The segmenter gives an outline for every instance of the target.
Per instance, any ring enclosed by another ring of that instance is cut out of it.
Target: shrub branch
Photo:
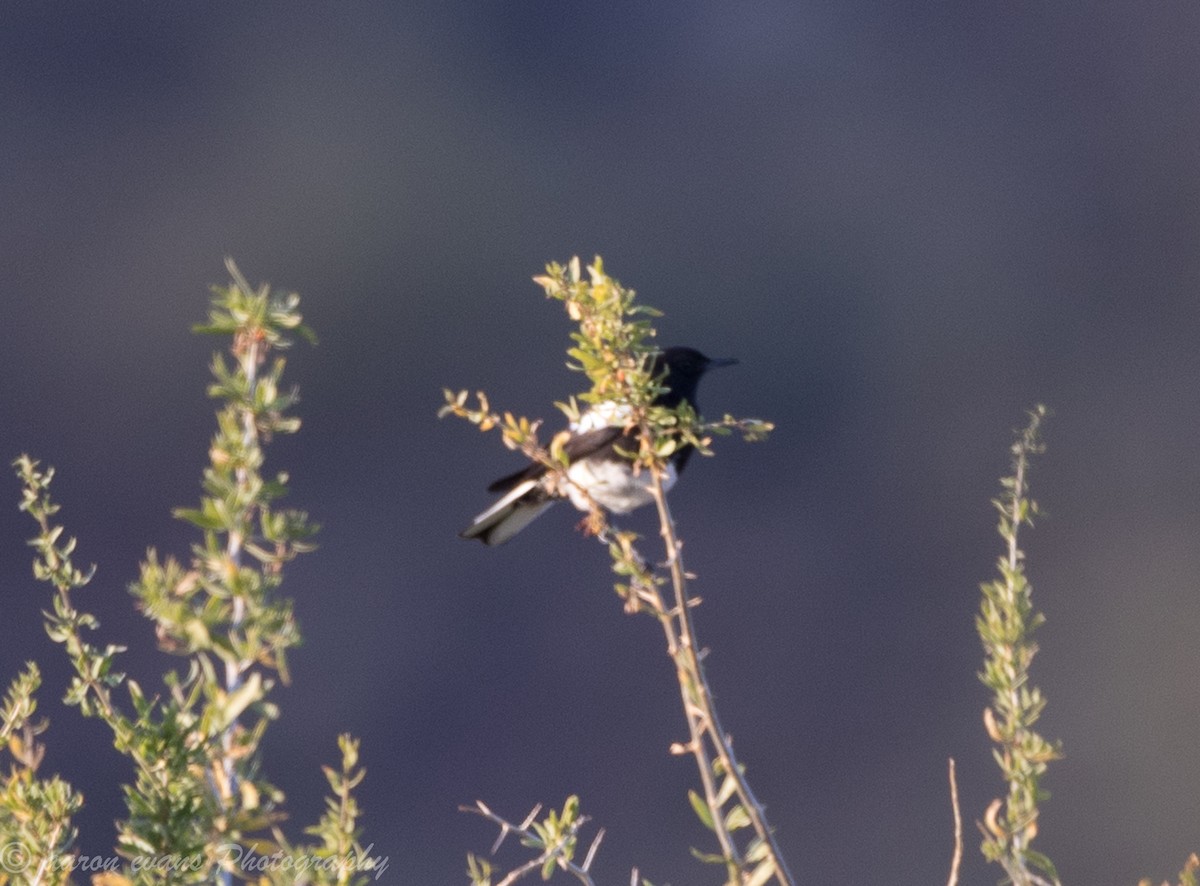
[[[273,434],[297,431],[300,421],[287,413],[297,396],[281,387],[284,360],[268,356],[289,346],[293,333],[312,338],[301,322],[297,295],[275,296],[266,285],[253,290],[230,261],[231,285],[215,288],[208,322],[196,330],[228,337],[234,363],[214,355],[209,395],[221,402],[198,507],[174,512],[202,532],[187,563],[149,551],[130,593],[154,627],[160,649],[181,659],[186,667],[165,673],[161,693],[149,694],[113,666],[123,646],[94,646],[85,635],[99,626],[94,616],[77,608],[73,593],[88,584],[94,570],[80,570],[71,563],[76,541],[50,520],[58,510],[48,491],[54,471],[23,455],[14,465],[23,485],[21,507],[36,521],[34,576],[53,585],[52,611],[45,613],[46,632],[65,650],[75,672],[64,701],[110,726],[116,749],[134,763],[134,782],[123,787],[129,817],[118,823],[118,852],[127,862],[121,873],[105,873],[107,886],[231,882],[248,878],[245,855],[268,856],[269,865],[253,867],[255,882],[347,886],[368,882],[367,871],[384,871],[387,858],[370,858],[358,838],[358,810],[352,791],[363,779],[356,740],[339,737],[343,766],[325,769],[331,792],[326,815],[307,832],[321,841],[314,846],[293,846],[281,832],[283,795],[262,776],[261,740],[278,711],[268,698],[275,678],[288,679],[286,651],[300,642],[290,600],[279,593],[285,564],[310,549],[314,529],[303,512],[275,507],[287,488],[287,475],[263,476],[264,447]],[[21,764],[0,800],[0,835],[12,836],[32,865],[21,869],[39,883],[68,883],[70,866],[62,863],[74,837],[68,816],[81,802],[64,783],[39,781],[34,775],[42,751],[33,738],[43,727],[31,720],[38,671],[32,667],[14,683],[3,710],[2,735]],[[113,697],[118,686],[129,693],[126,706]]]
[[[1032,588],[1025,575],[1024,556],[1017,539],[1021,525],[1031,525],[1038,511],[1036,502],[1029,497],[1028,476],[1031,457],[1044,451],[1039,431],[1047,413],[1043,405],[1029,411],[1029,422],[1012,446],[1013,474],[1002,479],[1002,495],[992,502],[999,514],[998,530],[1005,543],[1005,552],[997,562],[999,578],[981,585],[982,599],[976,625],[986,655],[980,679],[993,693],[992,703],[984,711],[985,729],[996,746],[994,753],[1008,787],[1006,798],[993,800],[979,826],[984,835],[982,850],[987,859],[1000,864],[1014,886],[1043,886],[1060,882],[1051,860],[1030,846],[1037,833],[1038,803],[1049,796],[1039,785],[1048,763],[1062,756],[1060,744],[1047,741],[1033,729],[1046,703],[1039,689],[1030,683],[1030,666],[1038,648],[1032,637],[1045,618],[1032,609]]]
[[[648,472],[666,554],[665,576],[638,552],[638,535],[618,529],[594,502],[584,526],[609,548],[614,572],[622,579],[615,586],[629,613],[645,612],[660,620],[677,677],[688,731],[688,742],[673,744],[672,754],[691,754],[697,765],[702,793],[689,792],[690,803],[703,824],[714,833],[720,854],[693,851],[700,860],[722,866],[730,886],[761,886],[771,880],[783,886],[794,884],[762,807],[753,794],[721,724],[704,671],[691,611],[700,601],[689,596],[681,546],[662,483],[670,456],[687,445],[708,456],[711,436],[739,431],[747,441],[763,439],[773,427],[769,422],[725,416],[720,422],[704,422],[686,401],[673,409],[657,405],[662,379],[652,375],[655,332],[649,320],[659,312],[634,302],[634,293],[606,274],[598,257],[584,277],[577,257],[566,266],[553,264],[536,280],[551,298],[562,302],[578,327],[571,335],[570,368],[586,373],[592,388],[578,398],[588,404],[613,403],[615,414],[627,416],[627,427],[637,431],[637,452],[629,453],[634,471]],[[499,427],[504,445],[547,467],[547,483],[562,488],[569,483],[562,433],[545,445],[536,436],[540,422],[493,411],[482,391],[471,406],[467,392],[446,391],[442,415],[451,414],[467,419],[484,431]],[[574,398],[559,406],[570,421],[578,421],[581,411]],[[475,858],[471,872],[477,883],[489,882],[490,871],[481,874]],[[737,832],[748,827],[754,835],[740,845]],[[671,591],[664,597],[664,586],[670,581]]]

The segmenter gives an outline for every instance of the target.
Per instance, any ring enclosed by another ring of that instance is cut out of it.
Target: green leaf
[[[763,886],[775,875],[777,870],[773,859],[766,859],[757,866],[745,882],[743,886]]]
[[[725,817],[725,822],[726,830],[732,832],[747,827],[751,826],[751,820],[744,806],[738,804],[729,810]]]
[[[693,857],[705,864],[724,865],[729,861],[725,856],[714,853],[706,853],[691,847],[690,852]]]
[[[723,807],[733,795],[737,787],[736,782],[733,778],[727,775],[722,781],[716,797],[716,803],[718,807]]]
[[[223,730],[231,726],[249,706],[260,700],[264,694],[262,678],[258,672],[252,672],[241,685],[233,692],[227,695],[220,706],[218,722],[218,728]]]
[[[695,813],[705,827],[715,831],[715,825],[712,813],[706,802],[695,790],[689,789],[688,794],[688,798]]]
[[[1051,877],[1052,880],[1057,883],[1059,879],[1054,865],[1048,857],[1037,851],[1027,848],[1024,852],[1025,859],[1032,865]]]

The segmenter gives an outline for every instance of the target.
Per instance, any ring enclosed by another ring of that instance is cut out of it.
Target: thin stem
[[[47,873],[47,869],[52,861],[52,856],[46,856],[40,862],[37,870],[31,882],[31,886],[40,886]],[[51,848],[51,853],[57,844],[62,828],[62,823],[57,823],[45,844]]]
[[[947,886],[957,886],[963,851],[962,822],[956,776],[956,768],[954,759],[950,757],[948,766],[950,790],[954,824],[954,851]]]
[[[243,332],[235,340],[234,348],[245,374],[248,400],[253,403],[259,365],[262,361],[264,344],[252,335]],[[239,789],[239,779],[234,759],[233,742],[239,723],[236,719],[226,727],[222,737],[224,785],[230,797],[236,796]],[[248,452],[257,444],[258,430],[254,409],[247,404],[242,410],[242,453]],[[226,545],[226,556],[234,574],[240,569],[245,539],[241,530],[230,530]],[[246,664],[231,657],[225,661],[225,691],[230,694],[238,690],[243,682]],[[245,618],[246,606],[245,599],[235,592],[232,596],[232,608],[229,630],[232,639],[240,629]],[[250,470],[243,464],[236,469],[236,480],[240,489],[249,485]],[[220,875],[222,886],[232,886],[232,872],[222,871]],[[248,513],[241,527],[248,529],[250,517]],[[225,801],[218,790],[218,800]]]
[[[712,826],[734,879],[739,876],[742,860],[721,812],[712,764],[705,738],[705,722],[709,715],[703,700],[708,694],[703,684],[699,660],[695,652],[682,566],[681,547],[675,537],[673,524],[667,509],[659,475],[654,471],[652,488],[659,511],[661,531],[666,549],[675,595],[675,612],[668,612],[662,606],[660,619],[667,637],[668,651],[675,663],[689,735],[688,747],[696,761],[706,802],[711,814]]]
[[[1010,575],[1015,574],[1020,562],[1021,552],[1018,546],[1018,536],[1021,519],[1021,504],[1025,496],[1024,477],[1027,461],[1025,447],[1021,446],[1016,460],[1015,483],[1011,500],[1011,511],[1009,517],[1012,522],[1012,530],[1008,539],[1008,562]],[[1014,881],[1019,884],[1027,882],[1030,874],[1025,865],[1023,855],[1026,842],[1022,832],[1012,832],[1012,857],[1018,868],[1022,878],[1014,877]],[[1017,684],[1015,680],[1009,689],[1009,709],[1013,711],[1021,710]],[[1017,593],[1011,578],[1006,581],[1006,588],[1010,597],[1010,603],[1015,605]],[[1010,789],[1010,804],[1013,791]]]
[[[657,508],[675,595],[675,609],[673,621],[677,626],[680,654],[674,655],[680,674],[684,705],[692,737],[693,748],[716,830],[726,856],[740,868],[741,861],[726,829],[712,784],[712,767],[708,761],[707,750],[703,749],[703,735],[707,734],[728,777],[733,779],[736,791],[757,835],[767,849],[775,868],[776,880],[783,886],[794,886],[794,881],[766,818],[765,811],[754,795],[735,757],[727,735],[721,727],[713,697],[698,652],[682,557],[682,545],[677,537],[659,471],[652,471],[651,491]]]
[[[1009,575],[1005,583],[1010,606],[1017,607],[1018,590],[1011,577],[1017,573],[1023,555],[1017,543],[1022,519],[1022,505],[1026,496],[1025,476],[1028,460],[1028,440],[1026,436],[1017,447],[1017,456],[1015,460],[1014,484],[1010,501],[1010,511],[1008,518],[1011,522],[1011,531],[1008,536],[1008,558]],[[1027,843],[1022,829],[1011,833],[1011,857],[1016,868],[1012,873],[1014,881],[1019,886],[1033,883],[1036,878],[1028,869],[1024,860],[1024,853]],[[1010,711],[1022,710],[1019,693],[1019,685],[1024,681],[1014,681],[1008,690]],[[1010,809],[1012,804],[1012,796],[1015,791],[1015,782],[1010,787]]]

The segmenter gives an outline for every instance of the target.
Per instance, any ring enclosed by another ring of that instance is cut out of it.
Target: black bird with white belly
[[[571,435],[562,447],[568,459],[566,495],[579,510],[590,511],[589,498],[609,512],[623,514],[652,501],[649,478],[645,471],[635,474],[633,462],[619,451],[637,451],[636,429],[625,430],[623,409],[610,401],[590,408],[571,428]],[[459,536],[468,539],[476,538],[489,546],[505,543],[562,497],[544,465],[535,463],[491,484],[487,491],[503,495],[495,504],[477,516]],[[688,347],[670,347],[656,355],[650,372],[665,388],[654,403],[671,409],[686,401],[697,411],[696,392],[700,379],[708,370],[737,363],[733,358],[714,359]],[[685,468],[694,447],[682,446],[670,458],[663,488],[670,488]]]

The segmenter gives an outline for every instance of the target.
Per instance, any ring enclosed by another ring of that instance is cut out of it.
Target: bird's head
[[[674,407],[685,399],[696,408],[695,396],[700,378],[711,369],[732,365],[738,362],[735,358],[710,358],[697,350],[689,347],[669,347],[660,352],[655,358],[652,372],[656,377],[665,373],[663,383],[667,390],[659,396],[656,402],[661,406]]]

